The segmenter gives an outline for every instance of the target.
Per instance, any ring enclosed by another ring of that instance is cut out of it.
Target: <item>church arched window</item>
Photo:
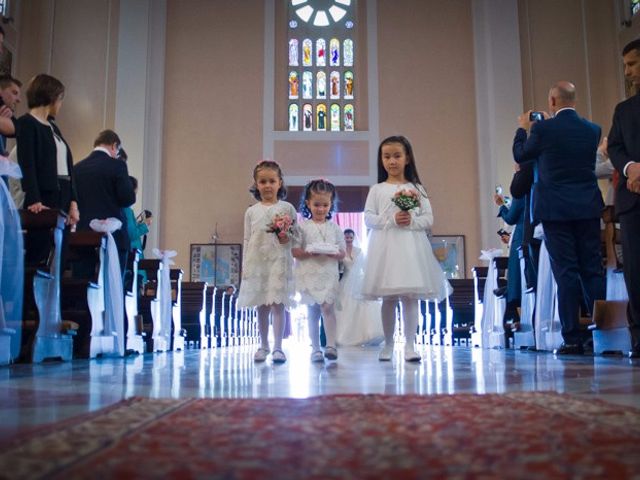
[[[355,17],[354,13],[356,0],[289,0],[288,5],[288,99],[289,131],[354,131],[357,124],[353,105],[356,94],[356,46],[354,42]],[[302,116],[299,121],[293,121],[301,110]],[[326,99],[331,99],[330,106],[325,103]]]

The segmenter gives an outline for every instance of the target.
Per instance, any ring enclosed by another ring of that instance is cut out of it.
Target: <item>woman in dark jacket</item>
[[[57,208],[68,214],[67,225],[73,225],[79,221],[79,215],[73,181],[73,163],[71,151],[58,128],[53,121],[61,107],[64,95],[64,85],[57,79],[47,74],[39,74],[30,81],[26,92],[29,112],[17,120],[17,156],[23,174],[22,185],[25,195],[24,208],[35,214],[49,208]],[[30,232],[25,239],[26,264],[36,264],[47,260],[51,244],[49,235]]]

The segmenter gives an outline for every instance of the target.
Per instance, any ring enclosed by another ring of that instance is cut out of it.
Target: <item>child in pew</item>
[[[346,245],[342,231],[338,225],[330,221],[336,205],[336,190],[334,185],[322,178],[308,183],[305,187],[301,205],[301,213],[307,219],[299,226],[300,236],[296,239],[292,253],[296,259],[295,272],[296,290],[301,294],[301,303],[308,305],[308,328],[312,347],[311,362],[324,362],[324,358],[331,360],[337,360],[336,337],[336,318],[334,307],[339,291],[339,261],[345,257]],[[323,318],[326,336],[326,344],[324,355],[320,348],[319,323],[321,314]]]
[[[404,357],[406,361],[413,362],[421,361],[421,356],[413,347],[418,323],[419,309],[418,300],[442,300],[452,292],[451,287],[433,253],[426,232],[433,223],[433,216],[429,200],[419,178],[411,145],[404,136],[391,136],[381,142],[378,152],[378,183],[370,188],[365,205],[365,223],[371,230],[369,248],[364,274],[362,293],[365,298],[382,299],[381,315],[386,344],[379,355],[379,361],[389,361],[392,357],[397,304],[401,300],[403,308],[404,331],[406,340]]]
[[[255,362],[264,362],[271,351],[268,338],[270,314],[273,324],[274,348],[272,354],[272,363],[284,363],[286,359],[282,346],[285,323],[285,307],[293,306],[294,287],[292,275],[293,263],[291,252],[291,240],[295,231],[296,209],[289,203],[282,200],[286,197],[286,189],[284,185],[282,171],[278,163],[268,160],[263,160],[256,165],[253,172],[253,184],[250,190],[258,202],[246,210],[244,224],[244,250],[242,274],[238,303],[238,307],[257,307],[258,326],[262,344],[253,357]]]

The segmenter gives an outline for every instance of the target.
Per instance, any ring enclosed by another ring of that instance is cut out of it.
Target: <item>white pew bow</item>
[[[104,298],[105,298],[105,314],[104,335],[117,335],[117,341],[116,345],[118,354],[123,356],[125,355],[124,332],[124,298],[122,276],[118,252],[112,233],[122,227],[122,221],[112,217],[103,220],[95,219],[90,222],[90,228],[97,232],[105,233],[107,236],[107,244],[104,258],[100,258],[103,266]]]

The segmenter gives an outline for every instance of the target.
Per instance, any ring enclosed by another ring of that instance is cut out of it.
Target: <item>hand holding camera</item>
[[[519,127],[528,130],[531,128],[531,124],[537,122],[550,118],[547,113],[542,111],[536,111],[530,110],[525,112],[518,117],[518,123]]]
[[[147,210],[143,210],[138,216],[137,218],[137,222],[140,223],[144,223],[148,225],[148,226],[151,225],[153,216],[151,211]]]

